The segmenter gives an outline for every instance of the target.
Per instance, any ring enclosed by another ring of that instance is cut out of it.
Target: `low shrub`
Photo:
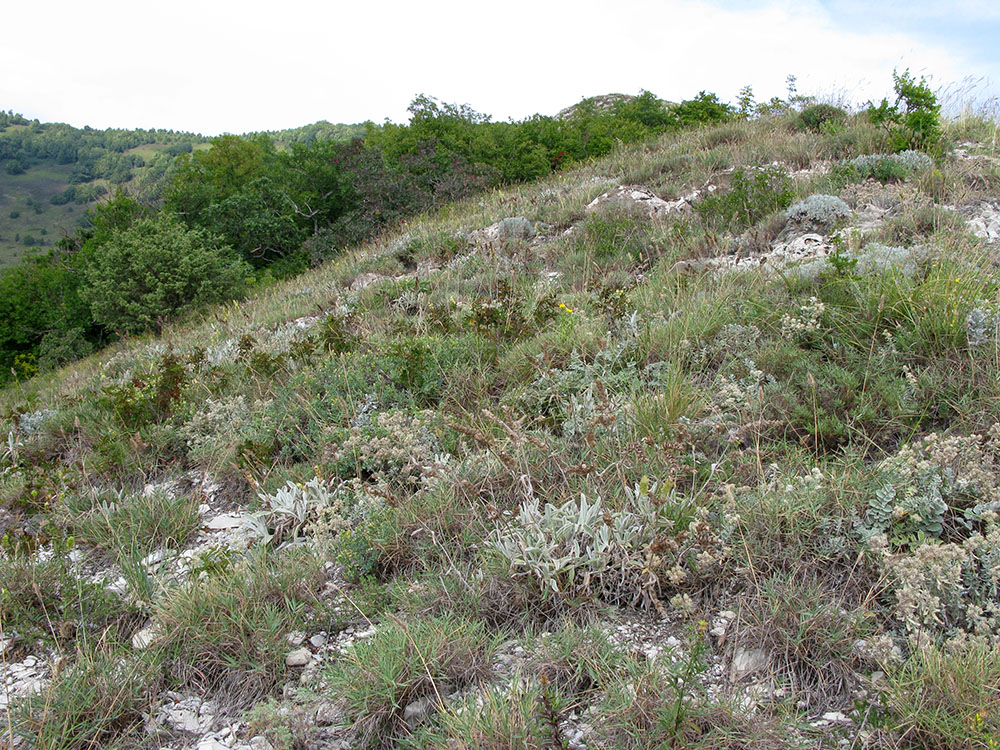
[[[919,151],[907,150],[896,154],[879,154],[858,156],[851,160],[834,165],[830,173],[836,184],[843,185],[862,182],[867,179],[873,179],[883,184],[901,182],[913,175],[926,171],[933,165],[933,160],[926,154]]]
[[[789,207],[794,199],[791,183],[785,171],[774,166],[750,171],[739,168],[733,172],[730,190],[717,191],[695,205],[695,209],[704,223],[716,229],[734,231],[748,229],[769,215]]]
[[[815,194],[794,204],[785,213],[787,220],[801,227],[808,227],[823,230],[828,230],[851,216],[851,211],[847,204],[836,196]]]
[[[821,103],[805,107],[798,115],[797,124],[802,128],[819,133],[827,123],[842,123],[847,117],[847,111],[830,104]]]

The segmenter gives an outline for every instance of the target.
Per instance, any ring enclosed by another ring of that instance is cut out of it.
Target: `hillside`
[[[997,122],[969,116],[922,145],[935,155],[893,147],[900,129],[856,116],[810,128],[793,112],[666,133],[529,184],[490,190],[415,217],[297,277],[164,325],[161,335],[123,339],[102,353],[0,391],[0,668],[5,676],[0,731],[12,747],[285,748],[989,748],[1000,740],[1000,554],[1000,158]]]
[[[32,248],[52,247],[62,236],[72,234],[86,222],[87,211],[119,188],[141,200],[156,201],[159,197],[176,156],[209,146],[209,139],[197,134],[165,130],[79,129],[65,124],[31,121],[12,112],[0,112],[0,268],[18,263]],[[323,121],[293,129],[262,133],[280,148],[296,143],[307,144],[324,140],[347,141],[364,133],[364,125],[341,125]]]

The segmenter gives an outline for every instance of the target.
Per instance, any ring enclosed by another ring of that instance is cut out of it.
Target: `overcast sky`
[[[479,4],[473,0],[340,1],[172,0],[165,2],[53,0],[5,3],[0,62],[0,106],[36,119],[97,127],[158,127],[213,135],[293,127],[325,119],[333,122],[406,121],[409,101],[422,92],[448,102],[465,103],[500,120],[556,111],[593,94],[647,90],[675,102],[707,89],[732,102],[740,88],[749,83],[759,99],[786,95],[785,77],[796,75],[799,92],[857,103],[890,94],[894,68],[928,76],[935,88],[949,86],[954,99],[990,100],[1000,94],[1000,1],[959,0],[933,2],[893,0],[750,0],[743,2],[668,0],[509,0]]]

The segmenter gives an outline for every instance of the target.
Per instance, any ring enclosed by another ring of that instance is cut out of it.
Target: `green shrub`
[[[839,163],[833,166],[831,174],[835,184],[857,183],[869,179],[874,179],[884,184],[903,181],[912,175],[927,170],[933,163],[929,156],[919,151],[907,150],[899,153],[887,154],[861,155],[849,161]]]
[[[940,119],[940,105],[923,76],[918,82],[907,70],[901,74],[893,73],[894,89],[897,96],[895,103],[890,105],[886,98],[877,106],[870,103],[866,114],[872,122],[885,128],[889,136],[890,145],[893,151],[913,149],[939,154],[943,151],[943,132]]]
[[[798,124],[805,129],[815,132],[820,132],[823,127],[826,123],[840,123],[847,119],[847,113],[841,108],[828,104],[821,103],[806,107],[798,114]]]
[[[718,191],[696,204],[695,209],[704,222],[713,228],[732,231],[747,229],[771,214],[789,207],[794,199],[791,183],[785,171],[773,166],[747,172],[740,167],[733,172],[730,190]]]
[[[168,215],[162,214],[156,218],[141,220],[128,229],[113,235],[107,243],[97,248],[85,272],[87,283],[83,293],[91,308],[95,321],[121,332],[133,333],[152,328],[159,331],[166,319],[202,305],[229,300],[242,292],[248,270],[245,264],[232,256],[229,250],[198,230],[189,230]]]

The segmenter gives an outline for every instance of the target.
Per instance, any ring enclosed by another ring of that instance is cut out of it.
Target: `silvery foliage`
[[[906,248],[898,246],[890,246],[874,242],[866,245],[854,255],[858,262],[855,270],[859,273],[872,274],[878,274],[893,269],[898,269],[905,277],[912,277],[917,272],[917,262],[920,251],[916,248]]]
[[[933,160],[926,154],[912,149],[894,154],[878,154],[858,156],[849,162],[863,177],[871,176],[882,162],[890,162],[900,166],[911,173],[924,170],[932,166]]]
[[[38,411],[21,414],[18,420],[18,426],[21,432],[26,435],[31,435],[38,431],[38,430],[44,422],[57,414],[56,410],[48,409],[44,409]]]
[[[984,301],[980,301],[966,316],[966,333],[969,346],[979,346],[1000,341],[1000,310]]]
[[[496,531],[489,544],[509,563],[513,578],[523,580],[547,602],[592,598],[597,597],[612,603],[632,605],[651,602],[657,581],[655,573],[651,572],[649,548],[657,535],[672,528],[672,522],[649,497],[656,492],[656,484],[646,488],[638,486],[628,490],[629,506],[610,514],[599,497],[591,501],[581,494],[579,502],[541,505],[537,498],[525,501],[509,525]]]
[[[16,439],[14,428],[9,428],[5,443],[0,444],[0,477],[15,470],[19,463],[19,452],[20,442]]]
[[[293,542],[298,540],[305,524],[314,518],[319,510],[329,504],[336,493],[331,491],[327,483],[317,477],[304,484],[289,481],[274,494],[258,493],[258,496],[265,505],[265,509],[244,518],[244,527],[265,543],[280,542],[290,536]]]
[[[851,216],[851,210],[847,204],[838,197],[824,194],[815,194],[793,205],[786,211],[786,219],[798,224],[809,224],[828,227]]]

